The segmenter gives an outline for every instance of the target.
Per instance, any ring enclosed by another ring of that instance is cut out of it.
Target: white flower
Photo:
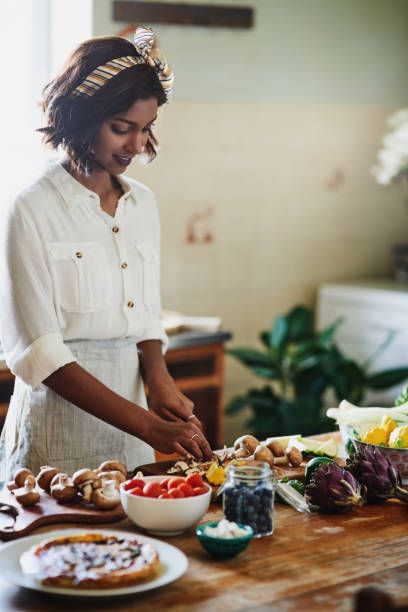
[[[372,169],[372,173],[379,184],[386,185],[397,179],[403,174],[408,173],[408,109],[401,109],[389,117],[387,121],[390,130],[384,137],[382,141],[382,146],[377,155],[377,164]]]

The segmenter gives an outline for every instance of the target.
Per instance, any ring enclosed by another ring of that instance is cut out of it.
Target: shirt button
[[[124,262],[121,264],[121,268],[123,269],[126,269],[128,265],[126,262]]]
[[[76,252],[76,257],[78,258],[82,258],[82,253],[80,252]]]
[[[119,232],[119,227],[117,226],[113,226],[112,228],[112,232],[116,233]]]
[[[134,302],[132,301],[128,301],[127,305],[129,308],[133,308],[134,306]]]

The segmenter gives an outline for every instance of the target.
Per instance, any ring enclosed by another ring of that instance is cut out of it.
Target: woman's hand
[[[212,453],[211,449],[201,430],[194,424],[190,421],[166,421],[151,413],[152,422],[149,431],[149,436],[148,443],[157,450],[163,453],[170,454],[176,452],[185,458],[189,458],[193,456],[199,461],[206,459],[211,459]]]
[[[202,425],[198,418],[193,413],[194,407],[194,403],[182,393],[178,389],[170,376],[164,376],[159,378],[157,377],[149,382],[149,408],[158,416],[167,421],[188,421],[195,425],[201,429]]]

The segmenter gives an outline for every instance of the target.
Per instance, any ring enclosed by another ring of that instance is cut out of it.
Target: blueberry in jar
[[[230,466],[228,473],[228,479],[223,491],[223,507],[225,518],[230,521],[249,525],[253,530],[256,538],[273,533],[273,494],[272,473],[268,464],[261,462],[252,462],[251,465],[239,466]]]

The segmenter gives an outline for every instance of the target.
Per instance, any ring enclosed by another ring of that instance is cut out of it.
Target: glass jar
[[[258,538],[273,534],[274,512],[274,490],[273,473],[269,465],[265,462],[252,462],[245,465],[229,465],[227,479],[223,487],[223,512],[227,520],[251,526],[254,532],[254,537]]]

